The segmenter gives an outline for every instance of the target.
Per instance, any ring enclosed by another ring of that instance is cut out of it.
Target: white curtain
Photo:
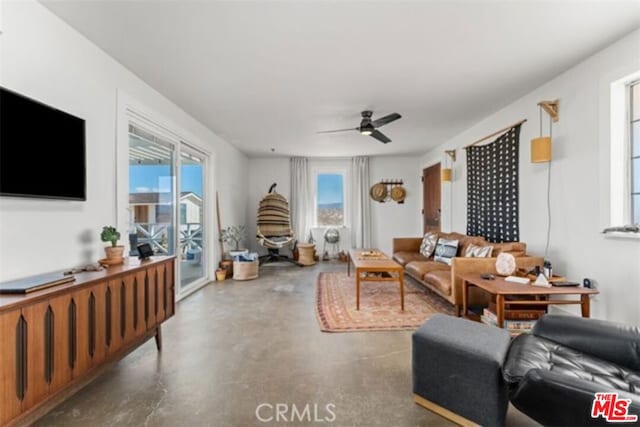
[[[369,163],[369,157],[354,157],[352,160],[351,172],[352,180],[352,222],[352,246],[356,248],[369,248],[371,244],[371,221],[369,191],[370,180]]]
[[[290,177],[291,181],[290,186],[291,190],[289,202],[292,226],[296,239],[301,242],[306,242],[312,223],[313,208],[311,200],[311,189],[308,164],[308,159],[301,157],[294,157],[290,159]]]

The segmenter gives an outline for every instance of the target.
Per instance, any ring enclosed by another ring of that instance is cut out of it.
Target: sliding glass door
[[[129,241],[131,248],[131,255],[137,255],[137,245],[145,243],[150,244],[155,254],[162,255],[175,255],[175,222],[174,218],[175,206],[175,145],[171,140],[147,131],[130,123],[129,128],[129,210],[130,214]]]
[[[127,221],[126,231],[122,226],[123,240],[127,232],[131,256],[138,256],[137,246],[146,243],[150,245],[155,255],[176,255],[176,297],[180,299],[207,283],[209,279],[207,264],[210,257],[207,241],[206,219],[209,215],[207,211],[208,173],[207,167],[209,155],[158,123],[132,113],[128,118],[126,141],[128,185],[119,187],[121,192],[127,191],[127,216],[123,215],[120,221]]]
[[[204,240],[205,232],[204,228],[205,208],[205,179],[206,155],[182,142],[180,150],[179,181],[180,185],[179,202],[179,210],[180,288],[180,292],[196,287],[198,283],[206,279],[205,269],[206,259]]]

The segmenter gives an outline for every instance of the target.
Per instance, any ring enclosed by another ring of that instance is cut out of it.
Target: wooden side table
[[[298,244],[297,246],[299,255],[298,262],[305,266],[315,265],[314,255],[315,249],[315,244],[311,243],[309,244]]]
[[[504,312],[507,306],[513,308],[535,305],[580,305],[582,317],[590,317],[590,296],[598,294],[597,290],[579,286],[575,287],[552,287],[548,288],[535,286],[528,284],[521,284],[507,281],[500,277],[490,280],[482,279],[479,274],[468,274],[460,276],[463,282],[463,316],[467,316],[469,287],[475,286],[496,297],[497,321],[499,327],[504,327]],[[578,297],[573,299],[563,299],[553,298],[561,295]],[[523,299],[509,299],[516,296]]]

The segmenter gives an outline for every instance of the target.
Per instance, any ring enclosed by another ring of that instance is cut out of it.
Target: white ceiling
[[[334,156],[375,155],[423,152],[453,136],[619,38],[640,26],[640,1],[410,1],[226,1],[78,1],[42,0],[43,4],[151,85],[229,142],[251,156],[270,155],[273,147],[276,155]],[[380,129],[394,141],[386,145],[356,132],[318,135],[315,131],[356,127],[363,109],[374,110],[374,119],[395,111],[404,117]]]

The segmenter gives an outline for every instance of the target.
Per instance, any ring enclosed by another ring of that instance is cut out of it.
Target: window
[[[183,223],[187,223],[187,204],[185,203],[180,203],[180,223],[183,224]]]
[[[317,226],[345,226],[345,207],[344,174],[339,172],[320,172],[316,174],[316,180],[315,221]]]
[[[630,87],[630,124],[629,128],[630,142],[630,153],[631,163],[630,167],[631,175],[631,198],[630,202],[631,208],[631,222],[634,224],[640,224],[640,82],[635,82]]]
[[[610,205],[610,214],[608,227],[619,227],[632,224],[640,225],[640,69],[632,74],[611,83],[610,88],[610,155],[609,159],[610,179],[609,191]],[[630,233],[622,233],[630,237],[640,238],[640,233],[632,232]],[[619,233],[613,237],[619,237]]]

